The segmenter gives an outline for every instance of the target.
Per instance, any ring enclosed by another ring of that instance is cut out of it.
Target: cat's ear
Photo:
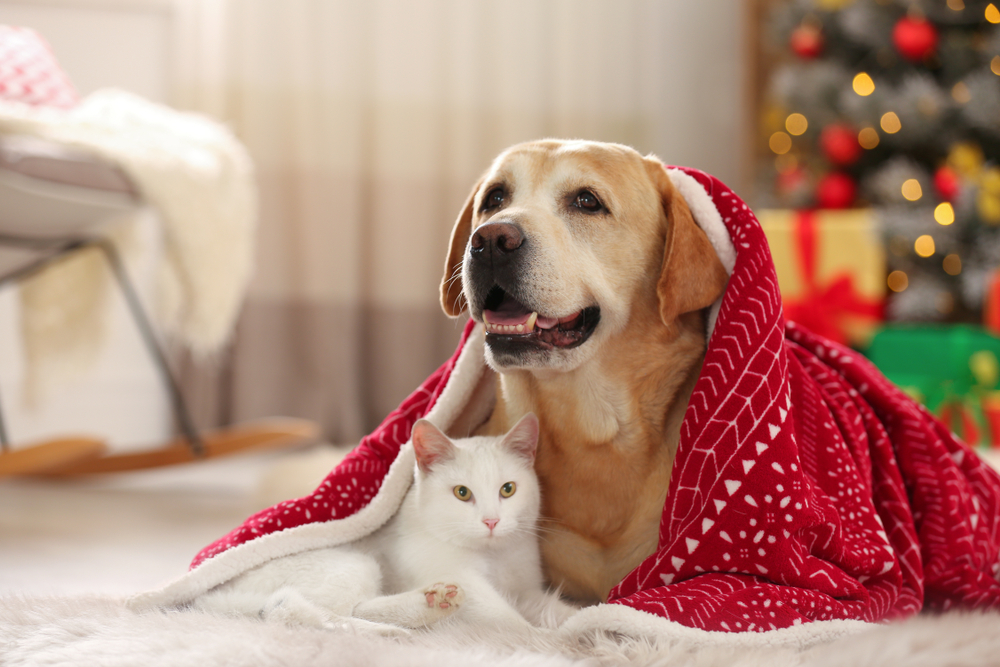
[[[539,435],[539,423],[535,413],[528,413],[517,422],[504,438],[503,442],[513,452],[533,464],[536,454]]]
[[[435,464],[441,461],[450,459],[454,456],[455,448],[451,440],[440,430],[429,421],[421,418],[414,425],[411,438],[419,467],[422,472],[428,473]]]

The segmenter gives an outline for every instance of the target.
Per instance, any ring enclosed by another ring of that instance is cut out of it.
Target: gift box
[[[883,318],[886,295],[886,265],[885,254],[874,214],[867,209],[825,210],[764,210],[757,213],[767,237],[776,269],[786,317],[834,341],[860,348],[867,346]]]
[[[866,353],[870,360],[892,381],[924,405],[969,444],[987,447],[1000,447],[1000,339],[982,328],[963,324],[941,325],[894,325],[877,331]]]
[[[991,273],[987,281],[987,288],[984,300],[983,315],[983,323],[988,330],[995,335],[1000,336],[1000,268]]]

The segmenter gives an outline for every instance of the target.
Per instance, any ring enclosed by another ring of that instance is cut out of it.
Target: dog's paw
[[[457,610],[464,601],[465,597],[461,588],[457,584],[436,583],[422,591],[425,597],[426,601],[428,607],[436,610],[440,613],[450,614]]]

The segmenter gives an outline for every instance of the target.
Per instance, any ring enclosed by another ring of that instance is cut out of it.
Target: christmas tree
[[[1000,7],[981,0],[790,0],[771,4],[763,30],[764,57],[769,73],[761,119],[758,206],[782,208],[830,208],[871,207],[879,220],[888,253],[889,319],[916,320],[980,321],[1000,260]]]

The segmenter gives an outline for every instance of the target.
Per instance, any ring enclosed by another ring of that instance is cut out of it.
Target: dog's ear
[[[647,168],[660,193],[661,201],[667,220],[666,238],[660,275],[657,285],[657,292],[661,319],[668,328],[673,329],[677,318],[682,314],[702,309],[711,305],[722,295],[728,280],[728,275],[716,252],[704,231],[695,222],[687,202],[673,185],[663,165],[657,160],[647,159]]]
[[[444,311],[449,317],[456,317],[466,310],[467,304],[463,293],[462,276],[462,267],[466,246],[471,233],[471,223],[474,212],[474,203],[475,197],[484,180],[480,179],[470,193],[455,223],[452,232],[449,251],[446,257],[443,277],[441,284],[441,304]]]

